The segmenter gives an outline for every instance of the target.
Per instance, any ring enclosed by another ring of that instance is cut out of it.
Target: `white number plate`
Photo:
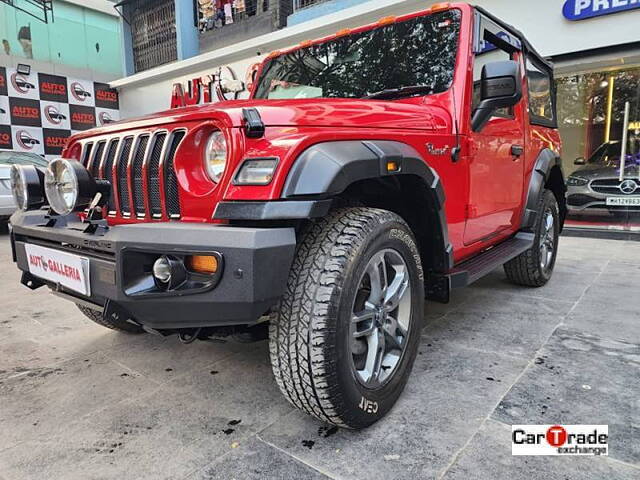
[[[633,197],[606,197],[606,206],[640,206],[640,196]]]
[[[65,287],[80,293],[86,296],[90,296],[89,265],[89,259],[64,252],[31,244],[26,244],[25,248],[28,262],[29,270],[33,275],[59,284]]]

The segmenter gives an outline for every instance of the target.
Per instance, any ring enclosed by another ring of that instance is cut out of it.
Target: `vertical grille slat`
[[[157,217],[161,216],[162,212],[162,208],[160,186],[160,165],[167,135],[167,134],[163,132],[156,135],[148,165],[148,181],[149,203],[152,216]]]
[[[94,178],[99,178],[100,173],[99,169],[106,144],[106,141],[102,141],[98,143],[90,165],[88,168]]]
[[[94,178],[107,180],[112,186],[108,204],[108,214],[112,217],[119,217],[145,219],[177,219],[181,218],[180,189],[175,168],[175,158],[179,147],[188,132],[183,127],[174,130],[161,129],[152,131],[127,132],[106,137],[102,137],[86,142],[82,154],[82,161]]]
[[[149,135],[144,135],[139,137],[134,155],[132,166],[132,186],[133,190],[132,194],[134,203],[135,213],[139,215],[145,215],[145,209],[143,183],[143,165],[146,154]]]
[[[123,146],[118,160],[117,169],[117,175],[120,212],[124,215],[130,215],[129,193],[128,178],[128,163],[132,147],[133,137],[128,137],[123,140]]]
[[[165,198],[167,213],[171,218],[179,218],[181,213],[177,178],[174,166],[174,160],[177,149],[185,134],[185,131],[175,131],[171,139],[171,142],[164,165]]]
[[[91,154],[93,146],[93,142],[89,142],[85,144],[84,150],[81,162],[85,167],[87,167]]]
[[[108,181],[112,186],[111,194],[109,198],[108,205],[108,212],[115,212],[116,206],[113,191],[113,165],[115,157],[118,147],[119,143],[119,139],[117,138],[110,142],[108,150],[104,161],[102,167],[102,175],[104,179]]]

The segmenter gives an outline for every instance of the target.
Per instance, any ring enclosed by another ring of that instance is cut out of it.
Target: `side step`
[[[532,247],[536,236],[532,233],[520,232],[515,236],[456,266],[448,274],[440,275],[431,275],[427,277],[425,287],[426,298],[441,303],[448,303],[451,289],[465,287],[486,275],[498,267],[511,260]]]

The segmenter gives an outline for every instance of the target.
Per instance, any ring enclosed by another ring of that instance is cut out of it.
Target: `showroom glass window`
[[[558,120],[563,143],[563,166],[565,175],[568,179],[569,192],[568,201],[570,206],[567,226],[578,228],[599,228],[640,232],[640,206],[628,205],[607,205],[607,198],[625,198],[624,203],[640,202],[640,67],[607,71],[597,71],[559,76],[556,80],[558,95]],[[628,137],[624,171],[620,182],[621,158],[621,139],[626,128]],[[624,112],[627,101],[630,106],[629,123],[624,125]],[[632,191],[628,188],[637,183],[638,189]]]
[[[348,35],[329,42],[300,49],[274,58],[266,66],[256,91],[255,98],[360,98],[387,89],[415,86],[429,86],[428,94],[445,92],[452,84],[456,61],[461,15],[457,9],[444,12],[390,24],[370,31]]]

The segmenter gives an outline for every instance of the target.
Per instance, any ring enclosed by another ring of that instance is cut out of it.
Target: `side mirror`
[[[472,120],[472,127],[474,131],[480,131],[496,110],[502,108],[511,107],[517,104],[522,97],[522,84],[521,79],[520,66],[518,62],[510,60],[488,63],[483,68],[481,78],[481,101],[479,105],[473,113]]]
[[[586,161],[585,158],[581,157],[579,157],[574,160],[574,165],[579,166],[581,166],[586,165]]]

